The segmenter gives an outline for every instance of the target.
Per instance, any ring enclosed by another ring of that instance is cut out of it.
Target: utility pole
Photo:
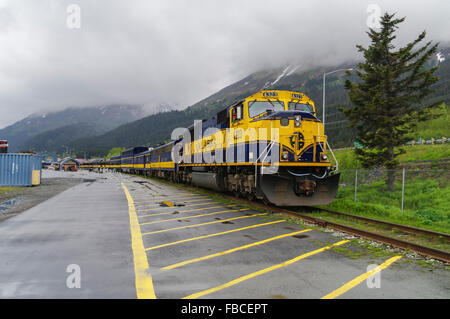
[[[325,101],[326,83],[326,75],[341,71],[350,71],[354,69],[352,68],[349,68],[345,69],[340,69],[329,72],[323,74],[323,111],[322,120],[324,132],[325,135]]]

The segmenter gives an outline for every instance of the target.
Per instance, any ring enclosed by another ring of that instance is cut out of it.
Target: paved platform
[[[133,258],[130,248],[130,233],[127,202],[122,188],[118,182],[101,174],[50,172],[44,172],[44,177],[69,177],[96,179],[75,186],[20,214],[0,223],[0,298],[135,298]],[[78,265],[81,271],[81,288],[68,288],[66,281],[74,271],[71,267],[67,273],[67,267],[71,264]]]
[[[103,174],[81,172],[69,174],[77,179],[81,176],[91,181],[80,184],[0,224],[0,298],[225,298],[229,299],[256,298],[450,298],[450,272],[445,270],[429,270],[397,256],[352,259],[332,248],[361,249],[345,239],[294,224],[267,213],[250,209],[238,203],[219,202],[206,195],[159,181],[128,175],[109,173]],[[67,265],[77,264],[81,270],[81,288],[67,288]],[[367,267],[374,263],[384,267],[380,271],[380,288],[369,288],[366,281],[370,274]],[[49,174],[59,176],[58,171]]]
[[[138,220],[144,250],[149,264],[156,297],[163,298],[324,298],[450,298],[449,271],[427,270],[400,256],[386,256],[374,259],[370,258],[353,259],[329,248],[333,245],[355,250],[360,249],[344,239],[297,225],[261,212],[249,209],[239,204],[225,204],[214,201],[209,196],[200,194],[156,180],[150,180],[132,176],[120,175],[121,181],[129,190]],[[368,268],[370,264],[386,265],[380,274],[380,288],[369,288],[366,281]]]

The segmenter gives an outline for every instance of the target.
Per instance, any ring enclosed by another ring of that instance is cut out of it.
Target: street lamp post
[[[323,112],[322,116],[323,128],[325,134],[325,93],[326,87],[325,83],[326,75],[328,75],[337,72],[347,70],[345,71],[350,71],[354,69],[352,68],[348,68],[344,69],[340,69],[329,72],[323,74]]]

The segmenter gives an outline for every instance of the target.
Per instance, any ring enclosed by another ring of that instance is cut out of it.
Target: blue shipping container
[[[0,186],[24,186],[39,185],[41,181],[42,167],[42,161],[40,156],[24,154],[6,153],[8,154],[0,154]]]

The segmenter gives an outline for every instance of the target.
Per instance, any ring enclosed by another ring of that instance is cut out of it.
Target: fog
[[[369,4],[374,4],[384,12],[396,12],[399,17],[406,16],[406,21],[400,26],[398,42],[405,43],[414,39],[423,30],[427,30],[427,40],[447,42],[450,38],[450,1],[388,1],[336,0],[322,1],[278,0],[274,1],[248,0],[226,0],[114,1],[108,0],[0,1],[0,129],[32,113],[62,109],[69,106],[105,105],[114,103],[143,104],[150,110],[164,104],[179,108],[187,107],[255,71],[292,63],[304,69],[316,65],[331,65],[361,57],[354,45],[368,45],[368,22],[374,11],[368,11]],[[76,12],[70,4],[76,4],[80,11],[78,21]]]

